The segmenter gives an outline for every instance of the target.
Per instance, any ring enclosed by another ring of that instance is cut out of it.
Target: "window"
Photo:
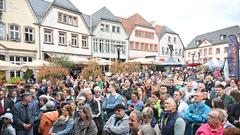
[[[141,50],[144,50],[144,43],[141,43]]]
[[[72,34],[71,37],[71,46],[76,47],[78,47],[78,35],[76,34]]]
[[[120,33],[120,27],[117,27],[117,33]]]
[[[228,51],[228,47],[224,47],[224,53],[227,53]]]
[[[132,40],[130,43],[130,49],[134,49],[134,42]]]
[[[181,57],[182,53],[182,49],[179,49],[179,54]]]
[[[86,36],[82,36],[82,48],[88,48],[88,37]]]
[[[33,28],[28,27],[26,28],[25,29],[25,41],[28,42],[34,42],[34,32]]]
[[[207,54],[207,49],[204,49],[204,56],[208,55]]]
[[[172,37],[168,36],[168,42],[172,43],[171,42],[171,38]]]
[[[175,48],[174,52],[175,50],[175,55],[178,55],[178,48]]]
[[[227,36],[225,34],[221,34],[220,36],[220,40],[225,40]]]
[[[20,41],[20,27],[16,25],[10,25],[10,40]]]
[[[112,26],[112,32],[115,33],[116,31],[116,26]]]
[[[196,40],[196,45],[200,45],[201,41],[202,40]]]
[[[104,24],[101,24],[100,26],[100,30],[103,31],[104,31]]]
[[[65,24],[77,26],[77,17],[69,15],[62,13],[59,12],[58,15],[58,22],[65,23]]]
[[[216,48],[216,54],[220,54],[220,48]]]
[[[109,53],[110,51],[110,43],[109,45],[110,41],[109,40],[105,40],[105,45],[106,53]]]
[[[109,32],[109,25],[105,25],[105,31],[108,32]]]
[[[115,53],[115,41],[111,41],[111,52],[114,53]]]
[[[209,48],[209,53],[207,54],[212,55],[212,48]]]
[[[136,42],[135,45],[135,49],[138,50],[139,50],[139,42]]]
[[[166,47],[166,54],[169,54],[169,49],[170,48]]]
[[[5,5],[4,1],[5,0],[0,0],[0,10],[4,10],[4,3]]]
[[[48,29],[45,29],[44,32],[44,43],[53,43],[53,31]]]
[[[125,46],[126,42],[122,42],[122,53],[125,54],[126,52],[126,44]]]
[[[191,55],[191,52],[188,52],[188,56],[190,59]]]
[[[154,47],[154,51],[157,51],[157,44],[155,44]]]
[[[5,25],[1,23],[0,24],[0,39],[5,39]]]
[[[153,51],[153,44],[150,44],[150,51]]]
[[[165,54],[165,47],[162,47],[162,54]]]
[[[100,39],[99,42],[99,48],[100,52],[104,52],[104,47],[103,40]]]
[[[66,37],[66,33],[64,32],[59,32],[59,41],[58,39],[59,45],[64,45],[65,47],[66,43],[66,40],[67,42]]]
[[[176,43],[176,37],[174,37],[174,41],[172,42]]]
[[[98,52],[98,39],[95,39],[94,37],[93,42],[93,50],[94,52]]]

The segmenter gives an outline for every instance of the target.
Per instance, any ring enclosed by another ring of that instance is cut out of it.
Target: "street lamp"
[[[120,61],[120,53],[121,49],[123,46],[118,44],[116,45],[115,46],[117,50],[117,56],[118,54],[117,60]]]

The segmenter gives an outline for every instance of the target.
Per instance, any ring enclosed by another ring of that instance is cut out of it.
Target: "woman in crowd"
[[[71,105],[65,105],[62,110],[62,115],[57,119],[58,120],[54,122],[52,130],[50,133],[52,134],[50,135],[69,135],[72,129],[74,121],[72,117],[73,111],[73,109]]]
[[[127,113],[127,114],[131,114],[129,113],[135,109],[136,110],[137,110],[141,111],[144,107],[144,103],[140,100],[139,101],[138,91],[133,91],[131,96],[131,100],[128,100],[126,105],[127,109],[126,107]]]
[[[77,111],[79,115],[79,117],[75,119],[72,131],[72,135],[97,135],[98,130],[96,125],[94,121],[93,121],[91,109],[89,106],[84,105],[79,107],[78,106]]]

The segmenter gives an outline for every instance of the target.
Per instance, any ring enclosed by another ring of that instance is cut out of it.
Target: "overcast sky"
[[[179,34],[185,46],[197,35],[202,34],[216,30],[231,26],[240,24],[240,0],[71,0],[76,6],[82,12],[86,14],[92,14],[104,6],[105,6],[116,16],[120,16],[126,18],[136,13],[138,13],[144,17],[148,21],[156,21],[157,24],[162,25],[166,25],[174,31]]]

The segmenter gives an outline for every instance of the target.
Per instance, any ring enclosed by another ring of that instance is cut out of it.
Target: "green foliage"
[[[65,68],[69,69],[73,67],[74,63],[67,58],[63,57],[61,58],[57,58],[52,60],[53,64],[54,62],[55,64]]]
[[[24,74],[23,79],[26,80],[30,78],[33,74],[33,71],[29,69],[27,69],[27,70]]]
[[[4,71],[0,71],[0,82],[6,81],[4,80],[6,79],[5,72]]]
[[[22,78],[20,77],[14,77],[10,78],[7,82],[10,84],[16,84],[22,81]]]
[[[89,62],[87,66],[84,67],[80,75],[81,76],[85,79],[89,79],[90,76],[94,78],[101,77],[102,77],[102,72],[100,67],[96,61],[92,61],[90,62]]]

